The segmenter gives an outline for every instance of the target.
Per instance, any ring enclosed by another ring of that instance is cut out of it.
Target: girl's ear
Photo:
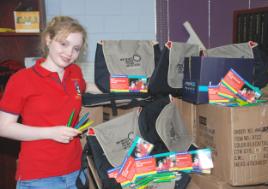
[[[46,45],[49,46],[52,40],[51,39],[49,34],[47,34],[45,38],[46,40]]]

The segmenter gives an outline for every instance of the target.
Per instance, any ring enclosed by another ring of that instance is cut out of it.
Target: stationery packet
[[[147,87],[148,85],[148,80],[146,76],[144,75],[111,75],[110,78],[110,92],[140,92],[147,93],[148,91]]]
[[[255,87],[241,77],[235,70],[231,69],[230,69],[221,82],[222,82],[223,85],[235,94],[236,94],[236,96],[245,101],[251,103],[253,103],[262,96],[262,94],[261,90],[257,87]]]
[[[111,169],[113,170],[108,170],[108,176],[110,172],[110,174],[115,175],[114,172],[115,171],[117,174],[115,178],[116,180],[120,181],[121,184],[125,184],[133,180],[135,175],[136,175],[135,158],[143,157],[149,155],[153,148],[153,144],[150,143],[138,136],[136,136],[132,143],[132,144],[129,149],[127,154],[126,155],[122,164],[119,168],[115,168],[115,170]]]
[[[229,102],[230,100],[224,96],[218,94],[221,94],[219,93],[220,89],[219,85],[211,85],[209,86],[208,87],[208,94],[209,102],[210,104],[219,103]]]
[[[192,151],[189,151],[190,156],[191,154],[192,160],[192,172],[203,173],[209,174],[211,173],[211,169],[215,166],[213,166],[212,157],[212,152],[210,148],[203,148],[205,149],[200,149]]]

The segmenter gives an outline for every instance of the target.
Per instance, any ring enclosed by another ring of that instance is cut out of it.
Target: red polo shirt
[[[85,85],[80,68],[77,65],[73,64],[65,68],[64,78],[61,82],[57,73],[49,71],[40,66],[44,59],[39,59],[33,67],[21,70],[12,76],[9,80],[0,103],[0,110],[14,114],[21,115],[23,124],[35,127],[42,127],[63,125],[67,124],[71,112],[75,109],[75,113],[72,126],[77,121],[81,106],[81,94],[85,89]],[[67,174],[76,170],[80,169],[80,164],[82,150],[79,138],[78,136],[68,144],[64,144],[51,140],[21,141],[21,150],[19,156],[18,166],[16,175],[16,179],[23,180],[42,178]]]

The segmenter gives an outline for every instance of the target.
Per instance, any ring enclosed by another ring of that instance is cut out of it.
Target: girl
[[[75,183],[80,167],[82,150],[79,137],[80,131],[72,127],[78,118],[81,107],[81,93],[84,92],[86,85],[79,67],[74,63],[86,45],[86,31],[76,20],[69,17],[60,16],[54,18],[48,23],[47,27],[42,34],[42,45],[44,58],[39,59],[33,67],[21,70],[11,76],[8,82],[2,98],[0,102],[0,136],[21,141],[21,149],[19,155],[16,177],[17,181],[17,189],[47,189],[51,188],[60,189],[72,189],[76,188]],[[73,121],[70,127],[66,126],[68,122],[70,115],[74,111]],[[20,115],[22,119],[21,123],[17,122]]]

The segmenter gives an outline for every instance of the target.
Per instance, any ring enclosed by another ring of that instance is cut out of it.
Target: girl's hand
[[[64,126],[57,126],[49,128],[50,130],[48,138],[61,143],[69,143],[75,137],[82,133],[78,130],[70,127]]]

